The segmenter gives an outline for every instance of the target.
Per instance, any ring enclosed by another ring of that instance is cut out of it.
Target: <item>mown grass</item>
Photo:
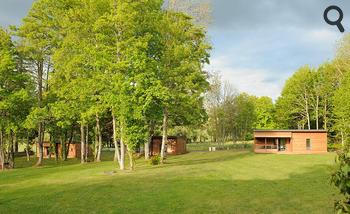
[[[40,168],[26,167],[0,173],[0,213],[319,213],[333,213],[333,200],[337,197],[336,191],[329,183],[329,172],[334,158],[334,154],[318,155],[259,155],[248,152],[219,151],[217,152],[196,152],[178,156],[169,157],[166,164],[158,166],[151,166],[140,158],[137,162],[137,166],[134,172],[127,171],[114,173],[108,173],[116,169],[116,164],[110,161],[80,165],[77,160],[71,160],[64,164],[46,161],[47,166]],[[21,159],[17,167],[25,167],[31,165]],[[105,160],[111,160],[111,153],[104,153]]]

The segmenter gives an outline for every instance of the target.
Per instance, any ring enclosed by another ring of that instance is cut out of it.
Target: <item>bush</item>
[[[158,155],[154,156],[153,155],[150,159],[150,164],[153,165],[159,165],[160,163],[160,156]]]
[[[342,149],[342,144],[340,143],[330,143],[329,145],[328,143],[328,148],[327,148],[329,152],[331,152],[338,151]]]
[[[346,144],[343,149],[337,152],[336,165],[333,172],[331,176],[331,181],[338,189],[340,193],[344,196],[342,200],[339,200],[335,202],[335,210],[339,213],[350,213],[350,159],[350,145]]]

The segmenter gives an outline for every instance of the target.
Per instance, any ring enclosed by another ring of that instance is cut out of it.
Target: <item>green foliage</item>
[[[349,151],[350,147],[349,144],[346,144],[341,151],[338,152],[336,159],[336,165],[334,169],[334,171],[331,176],[331,182],[338,188],[340,192],[344,197],[342,200],[339,200],[335,202],[335,208],[338,214],[339,213],[349,213],[350,211],[350,160]]]
[[[311,106],[312,80],[314,71],[307,66],[301,68],[296,72],[286,82],[281,95],[277,101],[276,106],[276,118],[280,124],[281,128],[291,128],[298,129],[311,128],[310,114],[311,110]]]
[[[349,113],[350,103],[349,99],[350,97],[349,93],[350,87],[350,76],[348,73],[344,78],[339,89],[335,92],[335,96],[333,97],[334,107],[335,123],[334,129],[339,131],[339,132],[342,136],[342,142],[346,142],[349,136],[350,132],[349,122],[350,120],[350,111]]]
[[[29,76],[23,68],[19,66],[20,60],[20,56],[17,52],[11,40],[10,36],[7,32],[0,28],[0,130],[4,129],[11,130],[23,128],[23,123],[26,116],[28,112],[31,107],[33,101],[32,94],[33,90],[33,86],[31,80]]]
[[[149,161],[150,164],[153,165],[159,165],[160,163],[160,156],[158,155],[154,155],[156,156],[152,156]]]
[[[244,140],[249,140],[253,138],[252,133],[256,119],[255,106],[255,101],[256,97],[252,96],[249,95],[245,93],[241,93],[241,94],[234,98],[234,107],[236,110],[235,124],[234,124],[236,136],[237,136],[237,139]]]
[[[255,128],[258,129],[272,129],[276,128],[276,124],[274,120],[275,111],[275,107],[273,102],[271,98],[269,97],[260,97],[256,99],[255,104],[256,119]]]
[[[340,151],[343,147],[341,143],[328,143],[328,144],[327,148],[328,152],[335,152]]]

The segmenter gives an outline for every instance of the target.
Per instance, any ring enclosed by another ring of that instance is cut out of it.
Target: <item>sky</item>
[[[212,0],[212,22],[208,29],[209,38],[213,48],[211,55],[211,65],[205,66],[207,70],[220,72],[223,80],[229,82],[240,92],[245,92],[258,96],[269,96],[275,99],[279,96],[286,80],[300,67],[307,64],[313,67],[317,67],[324,62],[333,58],[336,50],[336,45],[344,34],[340,33],[337,27],[326,24],[323,18],[323,12],[329,5],[337,5],[344,11],[344,18],[342,22],[346,32],[350,30],[350,0],[344,0],[240,0]],[[18,25],[31,7],[33,0],[0,0],[0,26]],[[329,15],[332,20],[336,20],[338,14],[333,11]]]

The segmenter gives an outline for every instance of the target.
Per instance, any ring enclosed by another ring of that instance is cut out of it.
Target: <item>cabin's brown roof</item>
[[[289,129],[285,130],[254,130],[254,132],[304,132],[306,133],[311,132],[315,133],[316,132],[325,133],[328,131],[324,130],[304,130],[292,129],[288,130]]]

